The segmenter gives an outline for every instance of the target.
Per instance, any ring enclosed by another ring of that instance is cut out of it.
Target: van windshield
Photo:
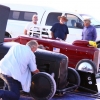
[[[91,21],[91,25],[94,25],[97,29],[99,27],[100,29],[100,21],[97,20],[91,16],[86,14],[80,14],[83,19],[89,18]]]

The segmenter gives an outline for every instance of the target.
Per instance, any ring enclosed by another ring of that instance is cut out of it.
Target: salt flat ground
[[[75,94],[70,93],[72,94],[68,93],[65,93],[67,94],[61,97],[54,97],[50,100],[100,100],[100,99],[88,97],[87,96],[83,96]],[[20,100],[35,100],[33,98],[29,97],[22,96],[21,95]],[[98,90],[100,93],[100,78],[98,78],[97,81]]]

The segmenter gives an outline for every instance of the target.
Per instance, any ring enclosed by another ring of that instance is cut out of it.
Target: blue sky
[[[100,0],[0,0],[0,3],[7,3],[22,4],[28,4],[32,5],[45,6],[51,7],[62,10],[69,11],[78,12],[87,13],[91,15],[100,20]]]

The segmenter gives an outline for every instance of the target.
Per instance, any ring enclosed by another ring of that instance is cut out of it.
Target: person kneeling
[[[14,46],[11,47],[8,52],[0,62],[0,78],[3,80],[7,87],[6,90],[0,90],[0,98],[2,98],[4,100],[19,100],[20,96],[20,83],[24,92],[28,92],[30,91],[31,81],[31,71],[34,74],[38,73],[39,71],[37,68],[34,52],[36,51],[38,47],[38,43],[36,41],[32,40],[30,41],[25,45],[19,44],[18,44]]]

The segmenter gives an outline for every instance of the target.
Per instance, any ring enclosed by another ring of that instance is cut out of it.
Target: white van
[[[90,18],[91,20],[91,24],[95,26],[97,30],[97,40],[100,40],[99,38],[100,36],[100,22],[96,20],[96,19],[91,16],[86,14],[82,14],[65,11],[63,11],[65,12],[56,10],[49,8],[39,7],[35,6],[21,5],[16,5],[12,4],[14,5],[6,5],[9,6],[11,8],[11,12],[10,13],[8,22],[6,30],[6,32],[10,34],[12,38],[13,37],[16,37],[20,35],[23,35],[25,25],[29,22],[31,21],[33,13],[34,14],[38,14],[39,18],[38,22],[41,24],[42,30],[41,36],[43,36],[47,37],[47,36],[51,37],[50,33],[50,29],[55,22],[59,22],[58,21],[57,17],[63,15],[65,15],[66,16],[68,20],[67,23],[64,23],[68,26],[69,30],[69,33],[66,41],[71,43],[75,40],[80,40],[82,38],[81,33],[82,35],[83,23],[84,18]],[[76,27],[75,25],[76,22]]]

